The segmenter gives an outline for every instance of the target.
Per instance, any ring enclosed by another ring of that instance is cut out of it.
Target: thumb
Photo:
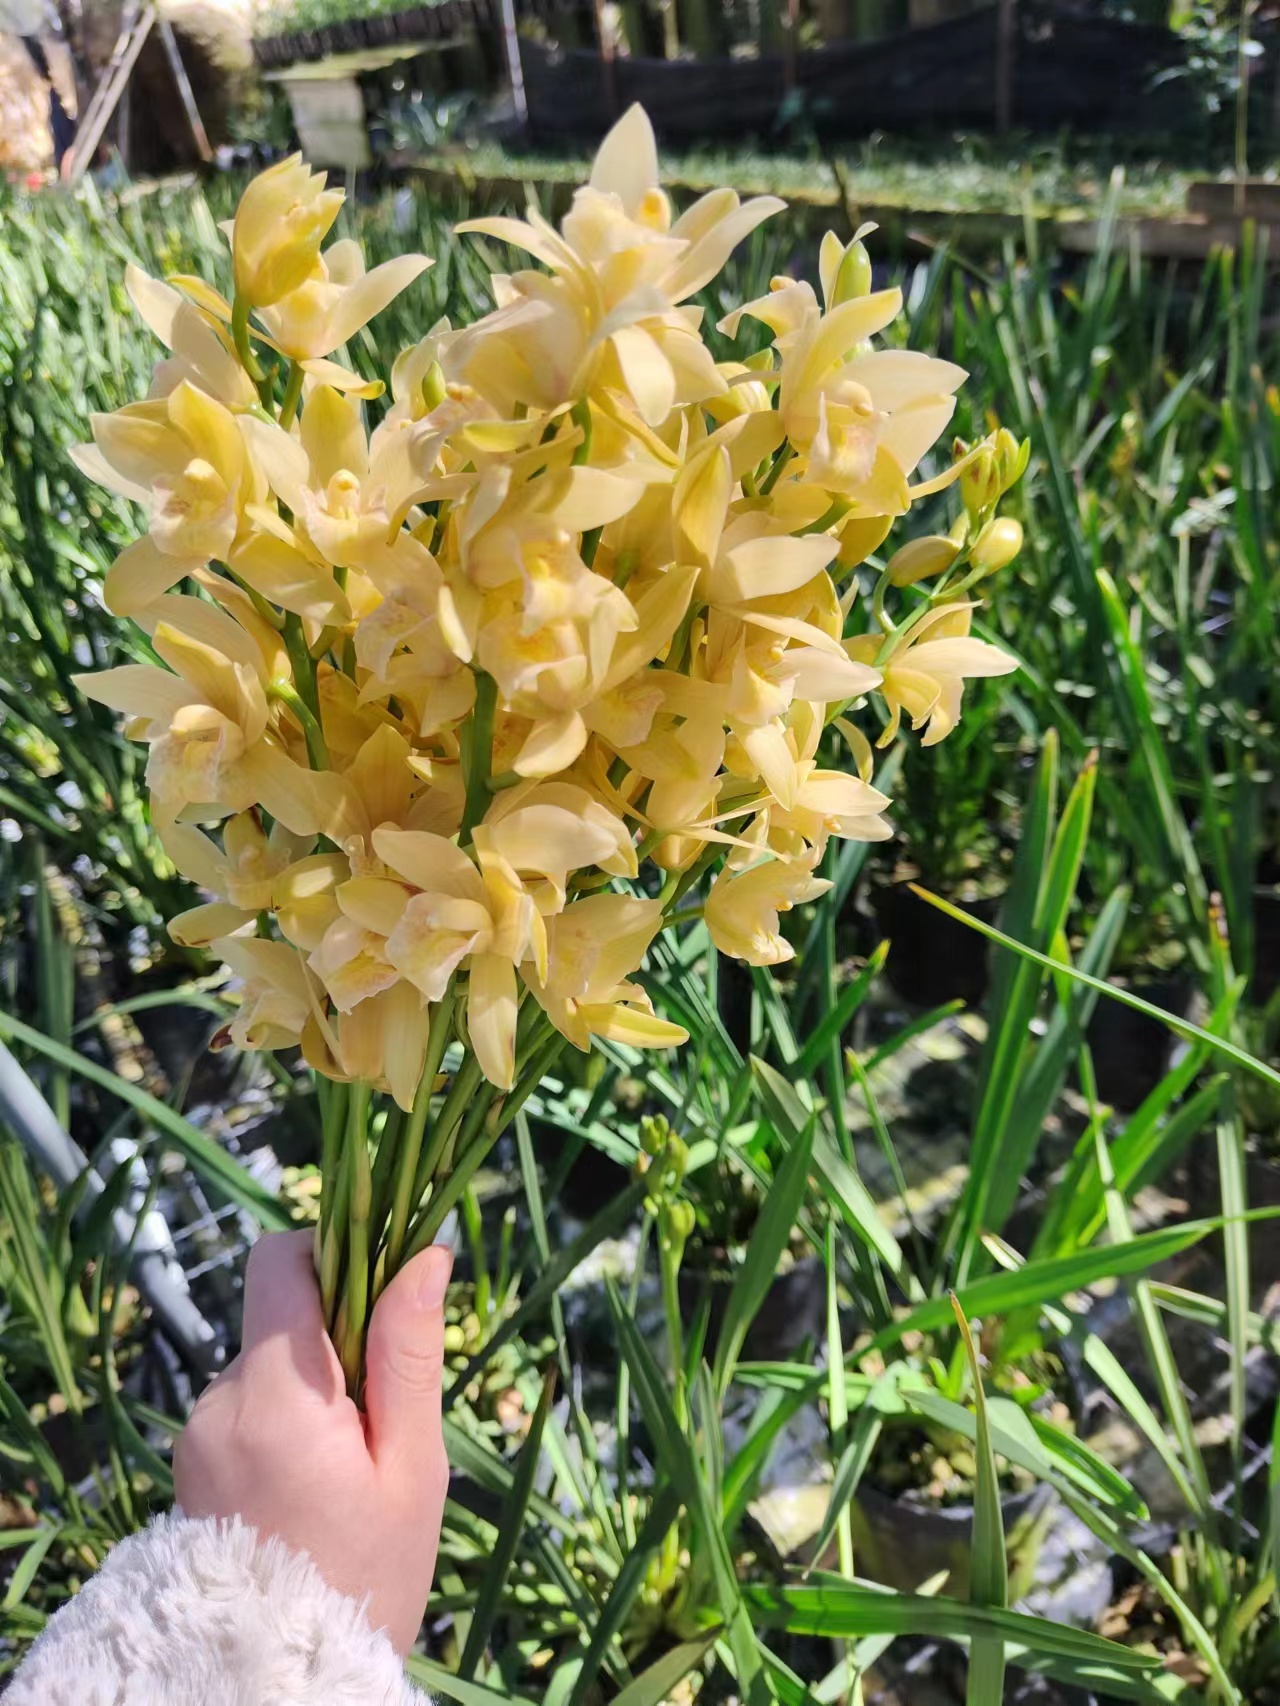
[[[442,1439],[441,1409],[444,1345],[444,1303],[453,1263],[451,1248],[434,1244],[414,1257],[392,1280],[374,1307],[367,1343],[365,1403],[372,1457],[380,1464],[386,1461],[410,1464],[430,1475],[447,1476]]]

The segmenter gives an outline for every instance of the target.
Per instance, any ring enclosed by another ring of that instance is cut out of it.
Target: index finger
[[[240,1360],[247,1371],[268,1362],[274,1368],[291,1368],[301,1381],[327,1400],[338,1397],[345,1391],[341,1368],[326,1330],[313,1256],[314,1237],[311,1231],[263,1234],[251,1250],[246,1271]]]

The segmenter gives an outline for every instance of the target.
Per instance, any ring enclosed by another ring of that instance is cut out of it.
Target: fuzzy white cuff
[[[186,1519],[176,1512],[114,1547],[99,1573],[52,1619],[5,1692],[5,1706],[358,1706],[422,1706],[427,1697],[411,1686],[386,1635],[371,1629],[361,1604],[328,1587],[311,1561],[275,1539],[262,1540],[240,1520]]]

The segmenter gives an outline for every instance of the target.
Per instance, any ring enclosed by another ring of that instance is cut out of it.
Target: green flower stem
[[[279,422],[280,426],[287,430],[293,425],[302,393],[304,374],[300,362],[291,361],[280,413]]]
[[[897,626],[887,612],[885,602],[890,583],[887,571],[880,575],[873,593],[873,616],[885,637],[876,661],[878,664],[886,660],[896,647],[898,636]]]
[[[346,1103],[349,1086],[345,1083],[320,1078],[318,1081],[322,1103],[322,1146],[320,1224],[322,1233],[330,1221],[341,1154],[341,1141],[346,1119]]]
[[[398,1269],[410,1216],[422,1194],[414,1195],[425,1130],[436,1076],[450,1035],[454,1000],[453,989],[451,985],[432,1013],[423,1072],[413,1108],[404,1127],[400,1144],[390,1222],[387,1234],[384,1280],[389,1280]]]
[[[240,362],[257,388],[263,408],[271,419],[275,420],[274,403],[269,379],[253,352],[250,340],[249,318],[250,304],[237,293],[233,303],[231,326],[233,342]]]
[[[460,1144],[458,1159],[449,1177],[432,1196],[418,1223],[410,1233],[403,1258],[406,1262],[432,1242],[449,1211],[457,1204],[475,1173],[498,1139],[539,1084],[566,1044],[566,1039],[554,1032],[521,1075],[514,1090],[499,1102],[490,1086],[475,1099],[484,1103],[479,1117],[472,1108],[468,1113],[467,1128],[480,1127],[478,1133],[465,1147]]]
[[[374,1249],[380,1246],[390,1211],[398,1156],[401,1152],[402,1137],[406,1121],[406,1112],[393,1100],[389,1105],[377,1139],[373,1167],[373,1192],[371,1213],[372,1239]]]
[[[316,1263],[325,1323],[332,1335],[336,1332],[339,1286],[342,1258],[342,1240],[337,1226],[332,1221],[326,1226],[322,1225],[317,1227],[317,1252]]]
[[[244,591],[249,598],[257,615],[275,631],[282,632],[285,625],[285,617],[228,564],[223,564],[231,580]]]
[[[300,723],[304,733],[311,768],[316,771],[326,770],[328,766],[327,748],[319,722],[291,684],[277,679],[268,686],[268,697],[287,706]]]
[[[307,647],[301,619],[295,612],[286,613],[283,633],[285,645],[294,675],[294,685],[318,722],[320,715],[316,676],[316,664]]]
[[[582,430],[583,437],[573,452],[572,466],[583,466],[589,462],[592,442],[592,422],[589,401],[582,399],[574,405],[571,411],[571,418],[574,424]]]
[[[782,473],[795,454],[794,450],[789,441],[785,441],[777,451],[766,475],[759,488],[759,496],[764,497],[771,493]]]
[[[580,553],[582,560],[589,569],[593,567],[603,530],[603,527],[596,527],[582,534]]]
[[[317,662],[326,656],[332,649],[343,632],[342,626],[335,624],[329,624],[322,631],[318,639],[309,649],[309,655],[313,662]]]
[[[852,500],[837,497],[817,520],[799,530],[799,536],[824,533],[846,517],[852,507]]]
[[[482,1140],[473,1144],[468,1152],[461,1157],[446,1181],[434,1192],[426,1209],[409,1236],[404,1253],[406,1263],[432,1243],[451,1209],[457,1205],[471,1180],[497,1139],[498,1133],[486,1131]]]
[[[472,1099],[480,1089],[483,1079],[479,1066],[472,1055],[466,1054],[433,1127],[425,1150],[419,1160],[415,1176],[413,1198],[415,1203],[419,1201],[437,1169],[448,1142],[464,1116]]]
[[[673,1407],[678,1424],[683,1430],[687,1425],[687,1404],[684,1375],[684,1336],[678,1290],[678,1279],[683,1247],[663,1225],[661,1211],[658,1218],[657,1240],[662,1295],[672,1362]]]
[[[339,1352],[351,1398],[359,1398],[370,1285],[370,1215],[372,1204],[372,1181],[366,1125],[371,1088],[363,1082],[354,1086],[349,1105],[346,1167],[350,1180],[348,1207],[348,1259],[344,1303],[345,1315],[344,1328]]]
[[[468,846],[474,828],[484,817],[490,798],[489,778],[491,769],[493,733],[497,694],[497,684],[493,677],[482,671],[476,671],[476,696],[471,729],[471,747],[467,767],[466,797],[459,839],[460,846]]]

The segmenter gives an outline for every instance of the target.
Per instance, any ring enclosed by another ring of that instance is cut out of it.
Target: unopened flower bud
[[[689,1156],[687,1146],[681,1138],[673,1134],[668,1140],[664,1156],[664,1172],[671,1188],[675,1188],[683,1179],[687,1171]]]
[[[670,1202],[665,1209],[665,1234],[674,1245],[682,1246],[693,1232],[696,1218],[692,1204],[682,1199]]]
[[[989,444],[983,444],[960,476],[961,497],[966,509],[971,514],[976,515],[991,507],[999,498],[1001,489],[999,472],[994,451]]]
[[[442,367],[438,361],[433,361],[422,381],[422,394],[427,413],[431,413],[444,399],[447,393],[447,387]]]
[[[889,561],[888,568],[890,583],[896,587],[905,588],[939,575],[949,567],[958,553],[957,545],[947,536],[926,536],[911,541],[900,548]]]
[[[1030,440],[1019,442],[1007,428],[1000,428],[995,435],[993,445],[1000,482],[1001,494],[1008,491],[1022,475],[1028,465],[1030,450]]]
[[[872,263],[864,243],[855,237],[846,249],[836,274],[832,289],[832,307],[869,294],[872,284]]]
[[[970,553],[970,560],[975,568],[987,574],[993,573],[1005,567],[1017,557],[1023,542],[1023,530],[1021,524],[1012,518],[998,517],[987,523],[976,538]]]
[[[660,1153],[667,1141],[669,1134],[669,1127],[664,1115],[643,1117],[640,1124],[640,1147],[645,1154],[654,1158]]]

